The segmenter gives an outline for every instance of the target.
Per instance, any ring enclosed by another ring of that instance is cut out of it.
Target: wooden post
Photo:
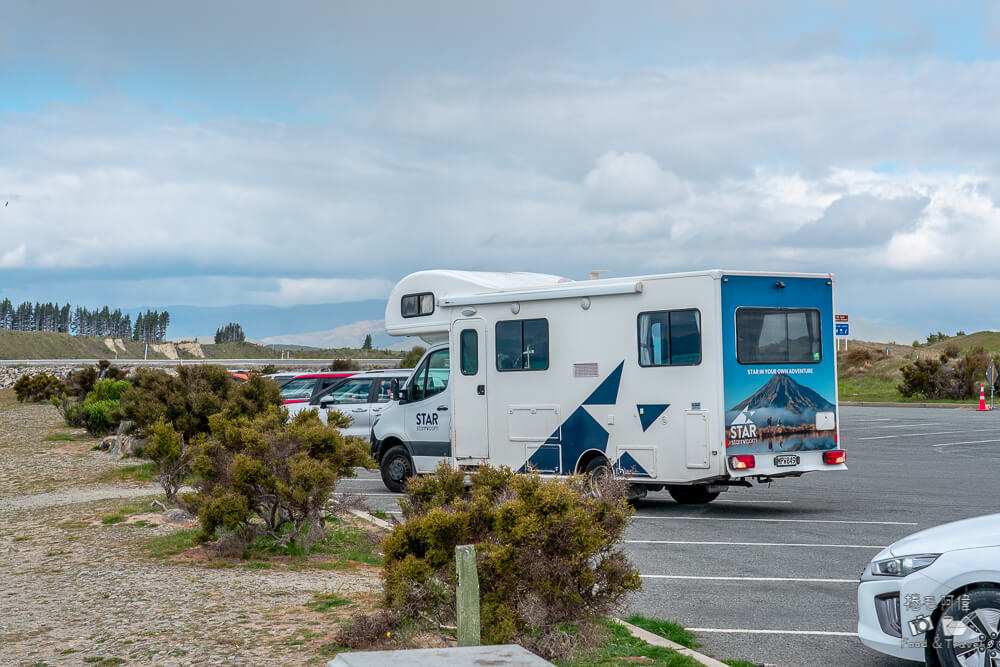
[[[475,549],[473,545],[456,546],[457,596],[457,633],[459,646],[480,646],[480,598]]]

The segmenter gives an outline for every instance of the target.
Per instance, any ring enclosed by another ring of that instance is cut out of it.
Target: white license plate
[[[781,467],[794,466],[798,465],[800,461],[799,455],[780,455],[775,457],[774,462],[775,466]]]

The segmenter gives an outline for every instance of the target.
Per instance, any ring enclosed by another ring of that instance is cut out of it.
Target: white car
[[[919,532],[898,541],[880,552],[864,570],[858,592],[858,635],[864,644],[882,653],[930,665],[1000,667],[1000,513],[945,524]]]
[[[328,410],[337,410],[352,418],[351,426],[340,430],[344,436],[359,436],[368,439],[374,418],[391,399],[391,380],[396,379],[401,384],[406,382],[412,371],[408,369],[368,371],[354,374],[304,402],[285,405],[291,417],[305,409],[318,409],[321,420],[326,422]]]

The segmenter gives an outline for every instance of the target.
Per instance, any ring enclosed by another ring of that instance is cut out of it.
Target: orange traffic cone
[[[991,409],[986,406],[985,399],[985,394],[984,385],[981,384],[980,398],[979,402],[979,406],[976,411],[988,411]]]

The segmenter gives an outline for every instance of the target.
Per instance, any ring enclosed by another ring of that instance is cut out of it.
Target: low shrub
[[[335,359],[331,364],[329,368],[332,371],[337,371],[358,370],[360,367],[356,361],[352,359]]]
[[[126,394],[125,413],[135,420],[136,428],[150,440],[145,454],[154,461],[157,467],[157,478],[169,499],[174,500],[184,478],[190,471],[190,464],[196,449],[202,445],[210,430],[210,414],[223,414],[229,417],[256,415],[280,405],[280,391],[275,384],[259,376],[253,376],[247,382],[238,384],[214,370],[219,367],[209,367],[213,370],[189,373],[176,377],[157,371],[138,374],[138,385]]]
[[[45,373],[40,373],[35,376],[23,375],[18,379],[14,386],[16,400],[20,402],[39,402],[61,398],[67,391],[66,385],[56,376]]]
[[[240,550],[262,534],[277,543],[307,550],[312,543],[322,538],[326,503],[338,479],[354,476],[354,467],[371,464],[367,448],[360,439],[344,438],[335,426],[324,424],[315,410],[303,411],[286,423],[287,411],[276,405],[251,416],[225,410],[209,417],[211,436],[200,435],[190,443],[191,469],[194,473],[196,494],[184,494],[183,500],[198,513],[202,530],[199,538],[204,542],[222,537],[227,550]]]
[[[860,366],[873,360],[873,356],[870,350],[858,347],[852,348],[844,354],[843,359],[847,366]]]
[[[480,585],[483,644],[517,642],[548,658],[564,658],[577,650],[604,616],[616,609],[628,592],[640,588],[639,574],[618,548],[632,511],[625,498],[625,485],[621,480],[605,479],[599,494],[592,494],[585,478],[577,477],[546,480],[535,474],[516,474],[509,469],[484,466],[471,475],[471,488],[465,489],[465,473],[443,463],[433,475],[411,479],[401,503],[405,522],[397,525],[383,543],[383,579],[385,606],[409,623],[444,627],[455,623],[455,546],[475,544]],[[375,644],[380,638],[361,631],[368,626],[382,631],[382,624],[358,616],[335,637],[336,641],[358,647]]]
[[[132,386],[125,380],[102,379],[95,383],[82,402],[65,401],[61,407],[67,425],[86,428],[92,435],[105,435],[118,427],[123,418],[121,397]]]

